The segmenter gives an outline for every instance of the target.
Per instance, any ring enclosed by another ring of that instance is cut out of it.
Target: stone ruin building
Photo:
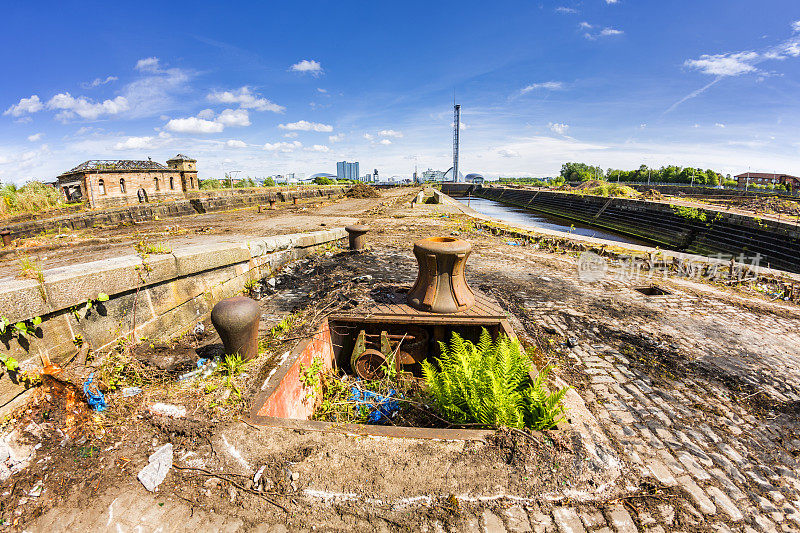
[[[67,201],[83,201],[88,203],[90,207],[108,207],[167,200],[184,199],[188,191],[200,189],[195,160],[182,154],[178,154],[166,162],[168,166],[149,160],[93,160],[87,161],[64,173],[57,177],[58,186]]]

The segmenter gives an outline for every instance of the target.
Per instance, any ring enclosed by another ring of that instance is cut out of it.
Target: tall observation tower
[[[459,142],[460,120],[460,105],[454,103],[454,116],[453,125],[454,129],[453,138],[453,182],[459,182],[458,173]]]

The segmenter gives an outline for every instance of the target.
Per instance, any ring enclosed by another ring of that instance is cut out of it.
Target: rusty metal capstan
[[[475,304],[475,296],[465,280],[465,266],[472,249],[470,242],[449,237],[432,237],[415,241],[414,246],[414,254],[418,263],[418,273],[417,280],[407,296],[407,304],[412,307],[424,311],[435,313],[453,313],[467,309]]]

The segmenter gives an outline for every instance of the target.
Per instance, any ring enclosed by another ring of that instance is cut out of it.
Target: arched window
[[[105,180],[101,179],[98,182],[98,186],[99,194],[101,195],[105,195],[106,193],[104,181]]]
[[[190,188],[194,189],[194,184],[193,179],[194,178],[190,177]]]
[[[120,179],[120,192],[124,194],[126,192],[125,185],[125,181],[124,179]]]
[[[172,177],[170,177],[170,189],[174,190],[174,178]]]
[[[160,190],[159,181],[157,177],[154,179],[155,190],[158,191]]]

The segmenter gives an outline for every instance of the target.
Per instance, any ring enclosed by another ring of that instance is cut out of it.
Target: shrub
[[[56,188],[37,181],[32,181],[19,188],[12,184],[4,185],[0,184],[0,214],[11,214],[41,211],[59,205],[63,203],[62,196],[59,190]]]
[[[546,366],[532,382],[529,375],[531,364],[526,354],[521,351],[519,341],[511,341],[501,334],[495,342],[484,328],[477,346],[454,332],[449,345],[440,342],[442,356],[438,361],[439,370],[429,361],[423,362],[422,368],[424,377],[438,409],[445,418],[456,424],[478,424],[493,427],[504,426],[518,428],[546,429],[554,427],[563,417],[561,402],[568,388],[551,393],[546,389],[546,379],[552,367]]]

